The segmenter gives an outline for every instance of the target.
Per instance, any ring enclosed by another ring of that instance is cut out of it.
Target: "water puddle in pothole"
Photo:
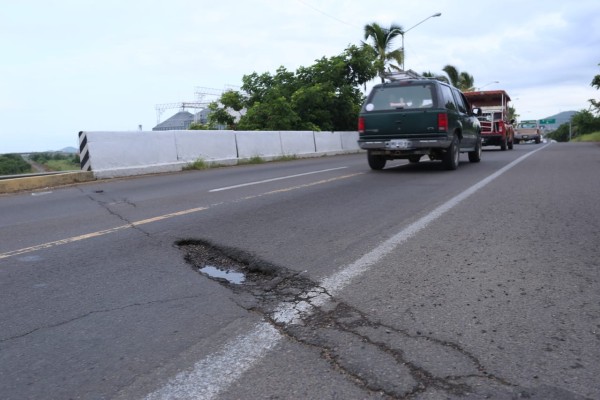
[[[212,278],[219,278],[224,279],[231,283],[236,284],[242,284],[245,280],[245,275],[242,273],[229,270],[225,270],[209,265],[203,267],[198,269],[199,272],[208,276]]]

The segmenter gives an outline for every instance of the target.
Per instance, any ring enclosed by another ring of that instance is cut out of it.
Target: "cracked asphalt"
[[[233,300],[246,310],[260,314],[290,340],[319,351],[321,358],[327,361],[332,369],[372,395],[392,399],[411,399],[432,398],[432,394],[450,399],[480,398],[507,399],[525,398],[536,399],[586,399],[571,392],[544,386],[526,388],[490,371],[484,361],[458,343],[438,338],[431,332],[412,331],[412,327],[398,326],[375,318],[362,310],[328,294],[327,290],[301,273],[261,260],[249,253],[229,247],[222,247],[203,240],[185,240],[178,243],[187,262],[204,276],[220,283],[238,296]],[[246,279],[241,285],[224,278],[201,273],[201,268],[214,265],[222,271],[243,273]],[[281,308],[293,310],[295,318],[280,318]]]
[[[380,257],[369,256],[416,219],[529,150],[525,145],[512,152],[489,152],[480,166],[464,165],[451,176],[427,165],[407,165],[366,174],[364,157],[353,156],[95,183],[36,193],[2,197],[0,241],[0,394],[3,399],[139,399],[154,393],[170,393],[173,378],[195,371],[177,393],[216,392],[212,399],[400,399],[431,400],[454,399],[600,399],[600,336],[598,246],[600,235],[599,176],[594,169],[599,155],[596,146],[549,146]],[[231,344],[250,337],[270,350],[252,363]],[[205,264],[242,272],[246,280],[240,285],[198,269]],[[211,189],[285,175],[295,177],[214,193]],[[341,284],[332,279],[366,259],[377,260]],[[318,176],[297,175],[308,170],[328,171]],[[205,381],[207,369],[216,372]],[[221,369],[209,367],[217,360]]]

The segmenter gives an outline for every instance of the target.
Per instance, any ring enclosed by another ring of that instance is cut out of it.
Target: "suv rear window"
[[[457,110],[457,105],[456,107],[455,101],[452,95],[452,91],[451,88],[445,85],[440,85],[443,98],[444,98],[444,104],[446,109],[451,110]]]
[[[369,101],[365,106],[365,111],[374,111],[400,109],[409,109],[433,107],[433,85],[429,84],[418,84],[414,85],[392,86],[386,86],[374,89],[371,94]]]

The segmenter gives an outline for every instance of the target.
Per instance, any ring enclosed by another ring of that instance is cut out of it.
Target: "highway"
[[[5,399],[506,399],[600,399],[600,176],[600,145],[592,143],[527,144],[506,151],[485,147],[481,163],[470,163],[464,153],[457,171],[444,171],[439,162],[389,162],[384,171],[370,171],[364,153],[99,181],[0,196],[0,398]]]

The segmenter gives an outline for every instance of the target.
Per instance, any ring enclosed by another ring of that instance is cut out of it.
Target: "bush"
[[[17,174],[28,173],[32,171],[30,166],[20,155],[16,154],[7,154],[3,155],[0,155],[0,175],[12,175]]]
[[[29,158],[39,164],[46,166],[49,170],[54,171],[63,171],[79,169],[80,167],[80,158],[78,154],[72,154],[57,152],[44,152],[42,153],[34,153],[29,156]]]

